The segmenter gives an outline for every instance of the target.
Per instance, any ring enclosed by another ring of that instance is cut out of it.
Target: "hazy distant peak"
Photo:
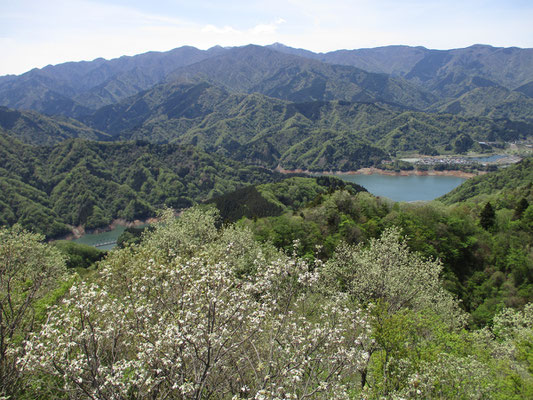
[[[290,47],[285,45],[285,44],[278,42],[274,42],[276,43],[273,43],[265,47],[276,48],[286,48]]]

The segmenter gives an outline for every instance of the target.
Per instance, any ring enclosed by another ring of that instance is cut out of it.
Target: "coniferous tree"
[[[517,205],[515,209],[514,216],[515,219],[520,219],[522,216],[525,210],[529,207],[529,203],[525,197],[521,199],[521,200]]]
[[[480,215],[480,224],[483,228],[487,230],[494,226],[495,220],[495,212],[490,202],[487,202]]]

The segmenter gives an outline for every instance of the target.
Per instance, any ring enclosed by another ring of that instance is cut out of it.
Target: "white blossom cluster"
[[[393,313],[403,308],[423,309],[428,308],[433,309],[454,324],[461,326],[466,322],[465,313],[460,310],[456,300],[443,288],[439,276],[442,270],[442,263],[438,260],[429,260],[422,258],[419,254],[409,251],[406,241],[402,239],[398,228],[388,228],[379,239],[372,239],[368,247],[356,246],[341,244],[337,249],[333,258],[327,262],[324,275],[326,279],[336,281],[361,302],[375,301],[379,300],[387,303],[389,311]]]
[[[25,344],[26,354],[18,363],[25,371],[52,374],[63,380],[65,392],[72,398],[111,399],[195,399],[206,398],[263,399],[346,398],[353,377],[369,357],[361,344],[369,337],[369,326],[361,312],[351,306],[346,296],[337,296],[319,303],[314,301],[312,288],[319,276],[306,262],[254,244],[249,232],[230,229],[218,233],[210,218],[194,210],[176,222],[169,220],[140,246],[115,252],[100,267],[98,283],[81,283],[73,287],[62,303],[51,310],[46,325]],[[203,234],[192,233],[191,222]],[[242,274],[246,267],[253,273]]]

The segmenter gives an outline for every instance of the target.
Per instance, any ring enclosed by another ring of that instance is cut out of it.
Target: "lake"
[[[81,244],[86,244],[91,246],[96,247],[101,250],[110,250],[116,246],[116,241],[118,238],[124,231],[126,227],[122,225],[118,225],[112,230],[100,233],[92,234],[86,234],[78,239],[75,239],[74,241]],[[106,245],[99,245],[104,243]]]
[[[377,174],[365,175],[351,175],[339,174],[334,176],[338,177],[346,181],[353,182],[363,186],[371,193],[377,196],[383,196],[395,201],[403,201],[407,202],[414,201],[430,201],[447,193],[465,181],[465,178],[450,176],[393,176]]]
[[[376,174],[368,175],[350,175],[340,174],[336,176],[346,181],[354,182],[365,187],[369,192],[377,196],[383,196],[395,201],[430,201],[447,193],[465,181],[464,178],[449,176],[392,176]],[[116,240],[125,229],[124,226],[118,225],[114,230],[96,234],[87,234],[74,241],[80,243],[95,246],[102,250],[109,250],[116,246]],[[109,243],[103,246],[96,246],[103,243]]]
[[[495,162],[503,158],[508,157],[505,155],[491,155],[493,156],[481,157],[472,157],[469,159],[480,163],[490,163]]]

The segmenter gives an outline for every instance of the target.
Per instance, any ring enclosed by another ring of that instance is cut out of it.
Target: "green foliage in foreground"
[[[74,242],[69,240],[59,240],[52,243],[66,258],[66,264],[67,268],[78,268],[87,269],[105,257],[106,252],[91,246]]]
[[[67,399],[112,398],[143,399],[254,399],[261,398],[360,399],[434,399],[451,398],[474,399],[523,399],[533,395],[531,360],[533,356],[533,308],[527,304],[522,311],[506,309],[495,317],[492,327],[468,332],[462,328],[463,316],[453,297],[441,285],[439,274],[442,264],[409,251],[396,228],[387,229],[379,239],[371,239],[368,246],[342,247],[328,263],[309,262],[256,241],[249,230],[230,225],[217,229],[215,212],[192,209],[176,219],[170,214],[139,244],[113,252],[101,263],[95,277],[75,284],[67,295],[50,309],[44,325],[36,328],[28,341],[8,344],[20,379],[5,392],[21,399],[50,397]],[[19,260],[13,267],[22,268],[27,261]]]
[[[472,314],[471,325],[483,326],[490,322],[495,314],[504,307],[520,307],[533,300],[533,256],[531,252],[533,241],[533,207],[529,205],[520,218],[515,218],[515,207],[496,209],[493,226],[488,231],[481,226],[481,215],[484,204],[461,204],[454,206],[445,206],[437,202],[417,204],[396,203],[374,197],[364,192],[353,195],[345,191],[337,191],[331,194],[321,194],[312,205],[293,211],[288,211],[278,216],[255,219],[244,219],[238,223],[251,228],[258,240],[272,243],[277,247],[290,252],[294,239],[301,243],[297,253],[309,259],[317,258],[328,260],[342,242],[353,244],[367,243],[373,238],[379,237],[387,228],[398,226],[407,237],[409,248],[418,251],[426,257],[440,259],[443,264],[444,285],[462,300],[463,307]]]

